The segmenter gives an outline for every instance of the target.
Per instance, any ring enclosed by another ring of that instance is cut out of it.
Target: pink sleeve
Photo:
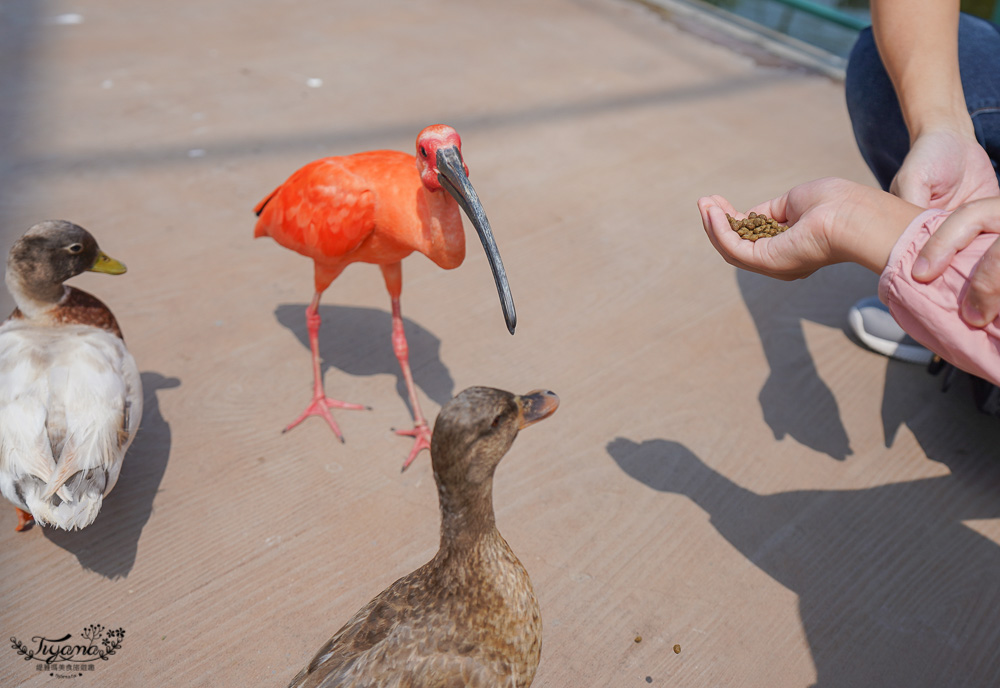
[[[919,252],[930,237],[951,213],[943,210],[927,210],[913,220],[897,241],[879,281],[879,298],[887,304],[893,317],[910,336],[954,365],[966,371],[1000,385],[1000,317],[982,329],[970,327],[959,317],[958,306],[967,286],[968,278],[984,253],[997,239],[997,234],[981,234],[965,249],[958,253],[945,273],[927,285],[912,279],[911,268]]]

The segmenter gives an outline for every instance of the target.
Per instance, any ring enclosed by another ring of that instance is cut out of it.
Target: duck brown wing
[[[489,665],[476,657],[444,653],[411,656],[397,653],[388,658],[381,653],[363,654],[347,664],[332,672],[320,671],[309,674],[305,669],[294,679],[289,688],[518,688],[511,673],[503,674],[498,667]]]
[[[331,685],[352,685],[343,681],[343,677],[352,672],[356,664],[367,655],[380,654],[381,646],[387,643],[394,633],[399,634],[400,627],[412,622],[415,612],[412,601],[423,594],[423,585],[410,574],[398,580],[373,599],[353,616],[332,638],[323,645],[310,662],[289,684],[289,688],[308,688]]]
[[[448,606],[436,603],[428,577],[419,569],[394,583],[355,614],[316,654],[310,663],[289,683],[289,688],[360,688],[364,687],[409,688],[513,687],[514,683],[504,672],[503,664],[486,660],[474,643],[460,641]]]

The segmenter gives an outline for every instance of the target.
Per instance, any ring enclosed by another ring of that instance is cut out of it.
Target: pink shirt
[[[1000,317],[982,329],[970,327],[961,319],[958,308],[970,275],[984,253],[998,238],[996,234],[981,234],[965,249],[958,253],[945,273],[928,284],[919,283],[911,277],[911,269],[918,254],[929,238],[949,215],[950,211],[928,210],[920,214],[905,230],[892,249],[888,263],[879,280],[879,297],[887,305],[893,317],[910,336],[954,365],[968,372],[1000,385]]]

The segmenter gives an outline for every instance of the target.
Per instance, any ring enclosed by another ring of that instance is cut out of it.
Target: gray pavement
[[[484,259],[474,241],[463,267],[444,272],[419,255],[405,260],[403,306],[417,387],[428,415],[466,386],[485,384],[519,392],[550,387],[563,401],[555,417],[525,431],[496,473],[495,501],[499,528],[531,574],[543,613],[544,642],[536,686],[964,686],[1000,684],[1000,499],[997,422],[975,414],[963,383],[944,394],[926,372],[864,351],[846,335],[846,309],[875,290],[876,276],[853,266],[828,267],[803,283],[780,283],[736,272],[716,255],[701,231],[695,200],[719,192],[744,208],[808,179],[832,175],[873,183],[854,147],[839,82],[626,0],[554,0],[550,2],[176,2],[134,6],[108,0],[74,3],[0,3],[0,250],[40,218],[68,218],[92,230],[107,252],[130,266],[124,277],[85,274],[73,282],[112,305],[144,377],[146,414],[119,481],[95,524],[83,532],[14,531],[14,509],[0,508],[0,631],[27,644],[79,633],[92,623],[126,630],[117,653],[68,680],[9,649],[0,652],[0,685],[283,686],[350,615],[388,583],[429,559],[438,545],[437,502],[427,455],[399,474],[409,443],[389,432],[410,419],[389,336],[389,303],[378,269],[352,265],[323,296],[321,348],[327,393],[373,406],[372,412],[336,412],[347,441],[342,446],[319,419],[280,434],[308,400],[311,380],[303,312],[313,290],[310,262],[266,239],[252,241],[253,205],[299,166],[315,158],[381,147],[409,151],[423,125],[443,121],[459,130],[470,173],[498,237],[519,313],[518,334],[507,335]]]

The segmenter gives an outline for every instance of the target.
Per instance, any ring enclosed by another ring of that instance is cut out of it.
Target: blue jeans
[[[883,66],[870,27],[861,32],[849,58],[845,81],[846,101],[856,140],[862,156],[883,189],[887,190],[910,147],[909,137],[892,84]],[[959,56],[962,84],[977,138],[991,159],[1000,179],[1000,47],[1000,25],[962,13],[959,23]]]

